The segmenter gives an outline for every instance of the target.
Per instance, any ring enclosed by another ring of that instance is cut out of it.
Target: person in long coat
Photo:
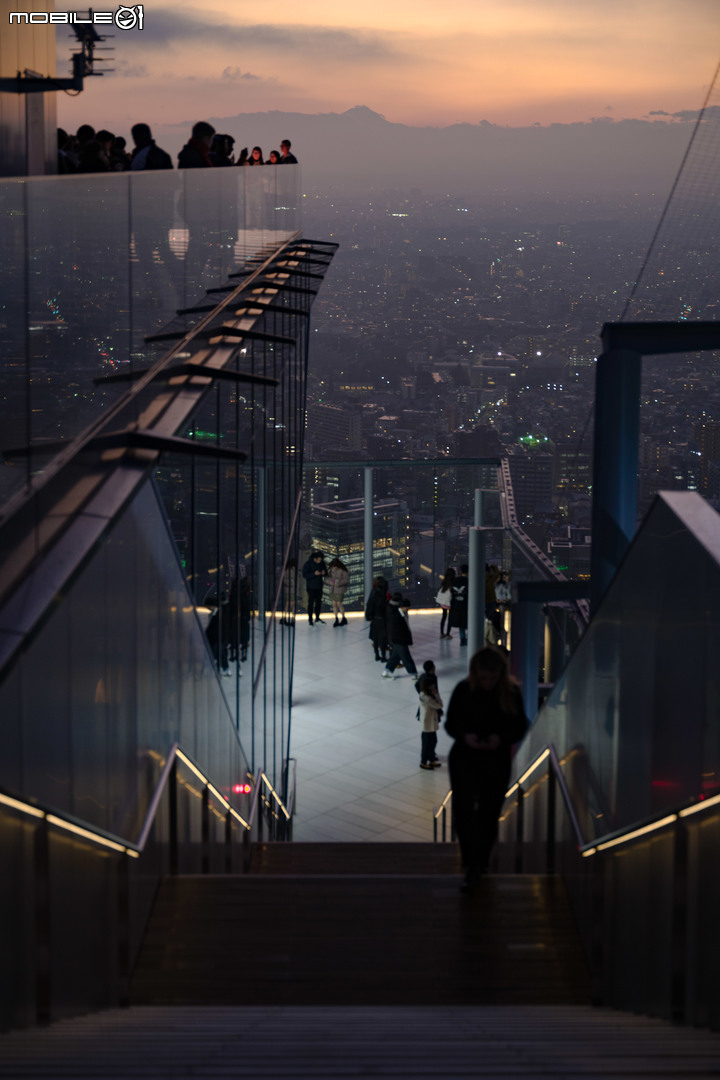
[[[413,638],[409,623],[408,613],[411,605],[409,601],[403,598],[401,594],[397,591],[388,602],[386,618],[388,639],[391,647],[391,652],[382,674],[382,678],[395,679],[394,671],[401,663],[410,676],[417,679],[418,675],[415,663],[410,653],[409,646],[413,644]]]
[[[321,611],[322,593],[324,580],[327,575],[327,569],[322,552],[315,549],[303,566],[302,573],[305,580],[307,592],[307,605],[309,624],[313,626],[313,615],[316,623],[321,623],[325,622],[320,616]]]
[[[467,646],[468,606],[468,564],[463,564],[460,568],[460,573],[453,581],[451,587],[451,598],[448,624],[449,628],[456,627],[460,633],[460,646]]]
[[[519,687],[509,673],[507,657],[494,646],[484,646],[471,657],[468,677],[457,685],[450,700],[445,726],[447,732],[455,741],[448,758],[452,791],[454,822],[466,875],[463,889],[471,890],[486,870],[492,848],[497,836],[498,821],[510,777],[512,748],[525,734],[528,724]]]
[[[366,604],[365,613],[365,619],[370,623],[369,636],[374,648],[375,660],[385,662],[387,658],[388,641],[386,620],[388,597],[388,583],[384,577],[380,576],[373,580],[371,592]]]

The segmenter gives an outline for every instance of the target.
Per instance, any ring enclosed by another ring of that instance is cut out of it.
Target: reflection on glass
[[[289,168],[283,182],[288,191],[284,210],[277,212],[274,171],[235,168],[44,177],[0,181],[0,244],[3,254],[0,282],[4,305],[0,339],[2,352],[3,448],[18,448],[77,437],[124,392],[125,384],[94,386],[96,378],[152,364],[165,349],[143,339],[171,325],[178,330],[191,325],[186,316],[178,320],[176,311],[203,301],[206,289],[226,284],[227,275],[268,244],[285,241],[297,228],[296,194],[299,170]],[[37,456],[30,462],[0,464],[0,504],[26,483],[31,471],[41,469],[48,458]]]

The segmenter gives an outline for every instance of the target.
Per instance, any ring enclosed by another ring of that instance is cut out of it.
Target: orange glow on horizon
[[[567,0],[509,0],[502,4],[477,4],[476,0],[450,0],[442,5],[423,0],[398,0],[392,5],[371,0],[361,8],[320,0],[300,7],[283,0],[262,12],[262,23],[231,0],[215,0],[208,11],[192,2],[172,6],[163,0],[146,9],[145,30],[115,37],[114,75],[96,81],[78,98],[60,100],[61,120],[72,130],[75,117],[101,116],[120,131],[141,117],[155,125],[183,124],[201,116],[228,116],[272,110],[309,113],[341,112],[363,104],[392,122],[421,127],[482,122],[512,126],[660,116],[699,108],[716,63],[715,35],[708,32],[718,25],[716,0],[688,0],[682,5],[659,6],[650,0],[620,5],[610,0],[570,4]]]

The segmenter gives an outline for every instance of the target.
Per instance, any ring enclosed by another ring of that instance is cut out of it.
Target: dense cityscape
[[[438,195],[369,189],[365,197],[324,188],[300,198],[304,231],[340,244],[312,314],[309,361],[301,552],[317,546],[351,564],[350,604],[362,606],[363,462],[386,462],[375,470],[375,568],[419,603],[430,603],[446,566],[465,561],[476,487],[497,488],[497,469],[477,464],[478,459],[508,459],[519,527],[565,577],[588,579],[590,558],[594,375],[602,324],[622,319],[713,319],[711,237],[684,247],[670,229],[648,270],[644,265],[664,203],[661,194],[553,199],[547,192],[518,204],[497,194]],[[84,273],[65,273],[62,249],[49,232],[42,250],[47,281],[63,284],[34,296],[32,426],[39,439],[75,434],[122,392],[122,385],[94,388],[93,378],[118,371],[126,363],[150,364],[165,346],[142,343],[144,327],[163,329],[179,304],[195,297],[182,278],[189,271],[184,230],[175,228],[162,245],[136,230],[130,260],[143,256],[143,275],[132,292],[131,336],[126,312],[99,322],[93,334],[81,337],[73,331],[75,313],[83,310]],[[707,353],[644,361],[638,502],[643,515],[658,489],[696,489],[712,501],[720,499],[720,396]],[[484,523],[499,530],[490,541],[492,557],[506,564],[515,581],[533,573],[503,541],[498,498],[487,495]],[[24,400],[23,364],[9,365],[3,383],[6,403]],[[107,238],[89,239],[83,248],[90,267],[108,260]],[[232,259],[237,225],[214,243],[220,258]],[[0,482],[10,491],[22,478],[22,470],[6,464]],[[25,433],[6,425],[5,445],[22,446]],[[193,436],[217,427],[213,406]],[[168,301],[161,310],[146,306],[159,289]],[[187,524],[176,522],[176,540],[184,550]],[[130,288],[114,271],[106,288]],[[275,418],[268,415],[267,430],[277,436]],[[12,346],[13,325],[4,328]]]
[[[324,461],[509,457],[519,524],[570,578],[588,573],[594,374],[603,323],[621,319],[662,209],[660,197],[635,196],[613,204],[589,199],[565,204],[480,205],[476,197],[424,197],[417,189],[407,194],[370,192],[366,201],[334,195],[307,197],[302,204],[307,231],[322,228],[342,245],[314,312],[305,457],[316,464],[309,496],[322,504],[359,495],[355,482],[317,466]],[[660,489],[695,489],[714,500],[720,493],[720,396],[707,353],[646,361],[644,366],[639,483],[641,513]],[[698,311],[698,252],[666,251],[667,264],[635,299],[630,319],[711,318],[710,310]],[[380,490],[382,495],[405,494],[411,519],[424,511],[428,502],[420,488],[388,470]],[[472,524],[470,502],[446,497],[443,536],[458,517]]]

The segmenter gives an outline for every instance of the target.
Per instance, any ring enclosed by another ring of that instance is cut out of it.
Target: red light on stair
[[[249,794],[252,789],[250,783],[238,784],[233,785],[232,790],[234,794]]]

